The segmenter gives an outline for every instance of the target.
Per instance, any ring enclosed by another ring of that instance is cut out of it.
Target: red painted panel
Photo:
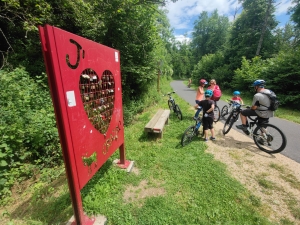
[[[123,114],[122,107],[122,93],[120,71],[120,56],[119,51],[86,39],[84,38],[54,27],[46,25],[44,30],[40,29],[40,33],[45,35],[44,39],[41,37],[53,101],[59,125],[60,135],[63,148],[66,165],[69,165],[74,177],[74,182],[78,184],[81,190],[97,171],[117,149],[124,144]]]

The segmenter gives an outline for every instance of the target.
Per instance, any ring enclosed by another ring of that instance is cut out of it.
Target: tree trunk
[[[261,53],[260,52],[262,45],[265,33],[267,29],[268,25],[268,20],[270,12],[270,9],[272,4],[272,0],[268,0],[268,4],[266,13],[263,26],[262,29],[259,41],[256,52],[256,56],[257,56]]]

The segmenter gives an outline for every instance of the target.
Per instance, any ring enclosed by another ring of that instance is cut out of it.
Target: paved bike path
[[[289,158],[294,160],[299,163],[300,163],[300,125],[286,120],[275,117],[271,118],[270,119],[270,123],[275,125],[281,129],[286,136],[287,140],[287,145],[286,147],[280,154],[284,155]],[[196,92],[193,88],[189,88],[184,84],[182,80],[175,80],[177,81],[172,81],[170,85],[173,89],[179,96],[190,104],[195,106],[195,100]],[[227,104],[225,101],[220,100],[219,102],[218,100],[218,106],[221,110],[224,105]],[[245,135],[243,132],[235,128],[235,125],[240,124],[241,124],[240,120],[233,125],[233,129],[238,130],[241,134]],[[219,121],[224,123],[224,121],[220,120]],[[183,111],[183,116],[185,116],[184,113]]]

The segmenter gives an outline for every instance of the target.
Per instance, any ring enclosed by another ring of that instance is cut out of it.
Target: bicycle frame
[[[171,110],[177,115],[178,119],[182,120],[182,113],[178,105],[179,104],[176,104],[175,100],[172,96],[171,97],[172,93],[176,93],[174,91],[172,92],[170,92],[165,95],[168,95],[169,97],[168,102],[168,106],[170,110]]]
[[[175,100],[176,99],[172,98],[171,94],[167,94],[169,95],[169,100],[172,104],[172,107],[174,111],[175,109]]]

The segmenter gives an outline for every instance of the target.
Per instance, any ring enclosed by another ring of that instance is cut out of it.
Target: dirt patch
[[[206,151],[214,155],[215,159],[220,161],[227,165],[228,170],[231,175],[238,180],[252,193],[257,197],[263,206],[264,209],[262,213],[273,221],[279,222],[282,220],[288,220],[296,224],[300,224],[300,164],[280,154],[270,155],[259,150],[254,143],[253,139],[239,132],[232,129],[225,137],[222,133],[223,123],[218,122],[215,126],[217,141],[208,141],[208,147]]]
[[[163,188],[159,187],[160,185],[161,184],[157,181],[150,181],[155,185],[149,185],[149,182],[145,180],[144,180],[140,182],[138,186],[135,186],[129,185],[124,193],[123,198],[123,199],[125,203],[138,202],[138,204],[141,208],[142,204],[142,201],[139,200],[149,197],[164,195],[165,194],[165,190]]]

